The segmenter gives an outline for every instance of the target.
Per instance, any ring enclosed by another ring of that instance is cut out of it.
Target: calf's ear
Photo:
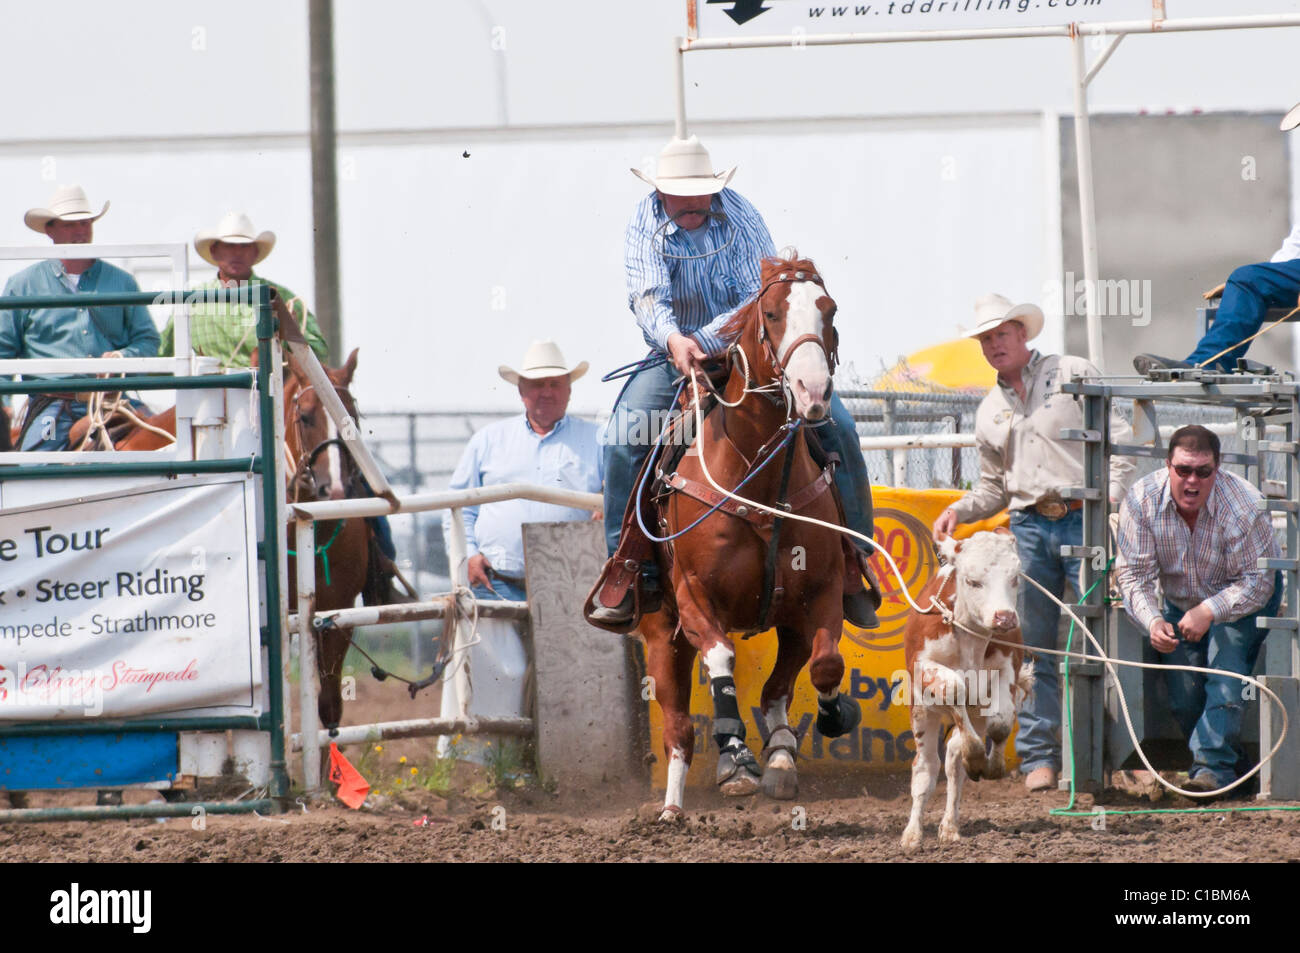
[[[1012,536],[1014,535],[1007,527],[1003,526],[999,526],[992,531],[996,534],[1007,536]]]
[[[961,543],[950,535],[945,537],[942,541],[938,542],[936,547],[939,555],[945,562],[952,563],[960,549]]]

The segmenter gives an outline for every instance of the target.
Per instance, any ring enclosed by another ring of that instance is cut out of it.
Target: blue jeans
[[[1193,758],[1191,776],[1208,772],[1220,787],[1236,779],[1244,754],[1239,745],[1244,709],[1243,689],[1247,684],[1232,677],[1179,671],[1168,671],[1164,673],[1169,692],[1172,713],[1187,737]],[[1237,620],[1212,625],[1201,640],[1193,643],[1181,639],[1174,651],[1160,656],[1161,662],[1222,669],[1246,675],[1253,671],[1268,630],[1256,629],[1255,620],[1260,615],[1275,615],[1282,597],[1280,573],[1275,579],[1274,593],[1267,604],[1257,612]],[[1175,626],[1185,613],[1167,601],[1164,608],[1164,618]]]
[[[1268,307],[1294,308],[1300,288],[1300,259],[1285,262],[1252,264],[1237,268],[1231,274],[1224,290],[1215,322],[1187,359],[1192,363],[1198,363],[1253,334],[1262,327]],[[1217,360],[1211,365],[1227,370],[1233,369],[1236,359],[1245,355],[1249,345],[1243,344]]]
[[[1032,510],[1016,510],[1010,515],[1011,529],[1016,539],[1023,572],[1059,598],[1063,597],[1067,580],[1080,592],[1080,559],[1062,557],[1059,552],[1062,545],[1082,546],[1082,510],[1073,510],[1060,520],[1052,521]],[[1022,703],[1018,711],[1019,728],[1016,739],[1016,750],[1024,773],[1046,766],[1059,771],[1061,764],[1061,699],[1059,675],[1059,656],[1033,655],[1032,660],[1035,682],[1033,697]],[[1058,605],[1033,586],[1023,582],[1018,608],[1023,642],[1027,647],[1056,649],[1061,611]]]
[[[68,400],[56,400],[48,405],[36,418],[27,429],[22,441],[21,451],[58,451],[67,450],[69,446],[68,433],[75,422],[86,415],[88,409],[85,403]]]
[[[476,598],[483,601],[527,601],[526,588],[521,584],[517,584],[513,581],[493,575],[491,581],[494,592],[481,585],[472,585],[471,590]]]
[[[608,553],[612,556],[618,545],[623,515],[642,464],[660,434],[655,424],[662,423],[662,413],[671,407],[676,388],[673,383],[677,374],[670,364],[644,369],[630,379],[616,404],[602,440],[604,448],[604,509]],[[825,450],[839,454],[842,463],[835,471],[835,482],[844,503],[847,527],[872,538],[873,529],[870,482],[852,416],[836,394],[831,399],[831,423],[813,429]],[[646,576],[658,576],[653,562],[647,569]],[[868,552],[870,547],[855,540],[861,549]]]

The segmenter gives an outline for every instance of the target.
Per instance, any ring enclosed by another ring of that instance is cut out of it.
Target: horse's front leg
[[[832,599],[823,599],[821,610],[812,616],[820,620],[812,639],[811,661],[809,665],[810,680],[818,693],[818,712],[816,727],[823,736],[830,737],[842,736],[857,728],[861,720],[861,708],[856,701],[840,692],[845,666],[838,646],[843,625],[843,609],[838,596]]]
[[[647,671],[651,679],[652,697],[659,703],[663,717],[663,748],[667,763],[667,781],[661,821],[676,821],[681,819],[686,780],[694,749],[694,727],[690,717],[691,670],[696,656],[696,649],[682,634],[676,634],[676,618],[666,609],[644,616],[639,628],[646,645]]]
[[[734,677],[735,648],[732,641],[712,612],[703,610],[694,600],[689,586],[683,583],[677,589],[679,611],[684,631],[703,657],[714,707],[714,739],[718,748],[717,783],[724,796],[743,796],[755,793],[760,787],[760,775],[757,760],[745,743],[746,731],[740,712]]]
[[[796,761],[799,738],[788,723],[788,712],[795,680],[811,655],[811,641],[795,629],[787,626],[777,626],[778,652],[772,672],[764,686],[761,699],[762,709],[767,731],[767,744],[763,752],[762,791],[774,799],[789,800],[797,796],[798,787]]]

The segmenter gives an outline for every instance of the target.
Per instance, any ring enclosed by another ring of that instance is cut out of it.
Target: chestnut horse
[[[669,767],[662,821],[680,817],[686,775],[694,752],[694,728],[690,717],[691,671],[697,653],[703,656],[714,704],[714,735],[719,751],[717,783],[724,795],[752,794],[760,787],[770,796],[787,799],[796,795],[795,755],[799,740],[787,720],[795,679],[811,658],[810,675],[819,697],[818,730],[833,737],[855,728],[861,716],[858,704],[838,691],[845,667],[838,646],[842,628],[846,561],[841,533],[795,520],[780,521],[770,609],[762,597],[774,528],[772,517],[732,501],[710,512],[724,497],[709,486],[709,475],[722,487],[739,490],[745,498],[789,511],[841,526],[842,522],[829,474],[814,462],[805,424],[828,423],[837,334],[832,326],[836,308],[811,260],[769,258],[762,263],[760,293],[737,313],[722,333],[735,341],[729,352],[731,367],[719,407],[704,420],[693,446],[664,478],[667,488],[654,508],[667,538],[702,521],[673,542],[658,542],[656,553],[666,585],[663,609],[644,617],[640,630],[647,647],[647,665],[664,718],[663,744]],[[731,632],[756,633],[775,624],[778,641],[777,659],[760,695],[767,743],[762,774],[744,739],[733,674],[735,650]]]
[[[293,359],[289,359],[284,382],[286,468],[288,472],[288,503],[368,496],[360,472],[314,387]],[[316,611],[351,608],[365,589],[371,569],[371,530],[364,518],[316,522]],[[322,726],[331,730],[338,728],[342,712],[341,676],[344,659],[351,643],[352,629],[332,626],[315,632],[319,681],[318,712]],[[349,388],[357,365],[358,350],[353,350],[342,368],[324,368],[352,423],[359,417]],[[289,557],[288,568],[290,611],[296,611],[296,554]]]

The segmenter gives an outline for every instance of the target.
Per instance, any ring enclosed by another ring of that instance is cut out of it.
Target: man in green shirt
[[[277,238],[270,230],[257,233],[247,214],[230,211],[214,230],[202,230],[195,236],[194,246],[200,257],[219,268],[217,279],[200,286],[196,291],[223,287],[239,287],[241,283],[262,281],[271,286],[290,309],[312,349],[324,363],[328,357],[328,348],[312,314],[301,299],[285,287],[255,274],[252,268],[270,254]],[[251,304],[233,303],[192,304],[190,322],[191,348],[195,354],[219,358],[224,367],[248,367],[257,348],[256,319]],[[162,334],[159,356],[173,356],[175,347],[174,319],[170,319]]]

